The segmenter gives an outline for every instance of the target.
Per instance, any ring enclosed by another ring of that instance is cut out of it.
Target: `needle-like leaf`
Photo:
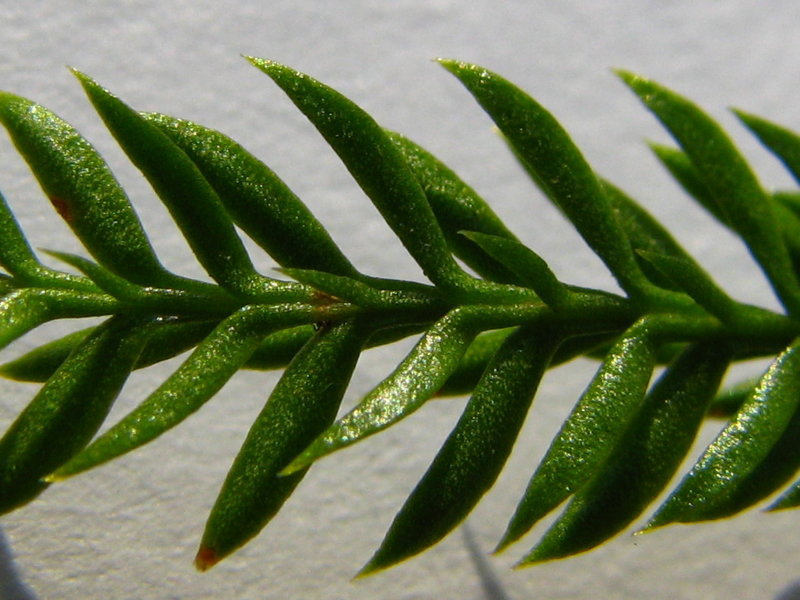
[[[520,284],[519,278],[500,263],[460,235],[460,231],[473,231],[515,240],[516,238],[482,198],[450,169],[430,153],[404,136],[393,132],[386,133],[403,154],[414,175],[422,188],[453,253],[480,275],[501,283]]]
[[[562,284],[541,257],[521,243],[515,240],[472,231],[463,231],[463,235],[474,242],[502,264],[511,270],[518,277],[522,284],[532,288],[548,305],[556,309],[565,305],[569,300],[570,292],[566,285]]]
[[[618,71],[619,75],[666,127],[687,154],[705,186],[709,190],[725,219],[740,234],[771,283],[786,308],[793,313],[800,311],[800,283],[795,275],[788,251],[783,241],[771,198],[765,193],[744,159],[727,136],[715,122],[691,102],[654,82],[628,72]]]
[[[800,342],[796,341],[774,361],[730,424],[719,434],[678,487],[650,520],[645,530],[650,530],[675,522],[690,522],[703,519],[704,515],[720,504],[725,504],[734,493],[738,482],[743,480],[758,467],[781,437],[796,411],[800,400]]]
[[[609,458],[594,475],[591,481],[579,490],[563,513],[533,550],[520,561],[519,566],[565,557],[595,547],[628,526],[665,487],[689,450],[706,412],[707,406],[717,389],[731,359],[732,352],[721,352],[716,342],[691,346],[668,369],[649,393],[637,415]],[[514,540],[504,540],[501,548]]]
[[[251,429],[229,473],[209,518],[195,563],[199,571],[207,570],[258,533],[277,512],[305,474],[305,470],[283,477],[277,473],[334,419],[363,345],[370,333],[370,328],[358,320],[351,320],[320,331],[292,360]]]
[[[85,338],[11,426],[0,441],[0,515],[30,501],[48,486],[41,479],[66,462],[86,445],[99,428],[127,378],[149,333],[149,320],[116,315]]]
[[[191,122],[157,114],[144,114],[144,118],[169,137],[195,164],[217,194],[234,222],[273,257],[282,267],[318,270],[349,277],[359,277],[358,272],[335,244],[327,232],[301,201],[272,170],[241,146],[221,133]]]
[[[154,439],[192,414],[221,389],[224,384],[238,371],[270,331],[319,319],[322,313],[318,308],[310,306],[246,306],[220,323],[173,374],[137,408],[51,476],[52,481],[63,479],[92,468],[130,451]]]
[[[257,273],[218,196],[191,160],[158,128],[84,74],[75,72],[89,98],[111,132],[133,163],[140,169],[171,213],[199,261],[211,277],[230,292],[248,298],[277,303],[290,299],[307,300],[309,295],[291,284],[269,279]]]
[[[383,129],[366,113],[351,101],[332,89],[307,76],[275,62],[249,57],[249,61],[273,79],[320,132],[339,157],[430,280],[444,289],[452,291],[475,288],[476,282],[459,267],[452,257],[443,233],[422,189],[410,169],[404,157]]]
[[[0,349],[35,328],[51,320],[58,319],[97,316],[112,314],[119,307],[119,303],[109,296],[98,293],[74,291],[65,289],[22,288],[9,292],[0,298]]]
[[[540,381],[561,339],[560,334],[535,326],[520,328],[509,336],[495,355],[477,386],[463,414],[426,473],[399,512],[379,549],[358,576],[365,576],[387,568],[428,548],[439,541],[465,518],[496,480],[512,448]]]
[[[19,284],[31,287],[81,289],[85,291],[97,291],[96,287],[90,282],[66,273],[62,273],[48,268],[41,264],[33,252],[3,196],[0,193],[0,266],[13,276]]]
[[[166,271],[158,260],[126,195],[100,155],[74,128],[47,109],[23,98],[6,93],[0,93],[0,120],[9,133],[13,142],[27,162],[52,204],[94,257],[112,271],[142,285],[171,286],[179,284],[182,279]]]
[[[581,487],[608,457],[636,413],[645,394],[655,365],[654,345],[650,337],[649,323],[641,321],[625,333],[612,348],[594,379],[562,427],[529,483],[527,490],[504,534],[500,547],[508,545],[526,533],[533,525]]]
[[[521,90],[498,75],[478,66],[451,60],[439,60],[441,64],[461,81],[491,117],[519,155],[536,174],[537,179],[557,206],[570,220],[589,245],[605,263],[624,290],[633,295],[651,294],[650,285],[639,268],[629,243],[607,199],[597,178],[567,133],[552,115]]]
[[[542,307],[524,308],[500,307],[492,311],[477,307],[465,306],[450,312],[431,327],[395,371],[374,389],[351,411],[326,430],[283,471],[287,474],[294,472],[335,451],[353,444],[390,426],[414,412],[435,394],[459,365],[460,360],[475,337],[483,330],[505,328],[519,323],[520,319],[534,320],[542,313]]]

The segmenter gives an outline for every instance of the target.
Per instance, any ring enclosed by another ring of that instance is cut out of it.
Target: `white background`
[[[65,64],[87,72],[134,107],[188,118],[226,132],[271,165],[314,211],[361,270],[381,276],[420,278],[419,272],[323,142],[270,81],[239,56],[246,54],[282,61],[333,86],[363,106],[384,125],[409,135],[456,169],[567,282],[614,289],[610,277],[563,220],[540,198],[493,133],[490,123],[455,79],[428,59],[441,55],[478,63],[511,79],[556,113],[597,170],[642,200],[737,298],[774,307],[775,302],[741,245],[690,203],[649,154],[643,139],[669,139],[608,68],[623,67],[653,78],[694,99],[725,124],[758,169],[766,186],[789,186],[789,179],[724,108],[730,104],[796,128],[800,127],[799,3],[787,0],[558,2],[494,0],[296,1],[63,0],[0,2],[0,88],[41,102],[75,125],[102,151],[130,193],[166,264],[196,277],[201,273],[155,197],[104,131]],[[275,379],[273,374],[245,373],[177,430],[129,457],[53,488],[28,507],[0,519],[0,598],[298,598],[476,599],[504,597],[486,594],[462,532],[454,533],[435,549],[393,570],[353,584],[348,580],[372,554],[399,506],[427,466],[463,406],[463,400],[433,403],[393,430],[331,458],[313,470],[276,520],[248,546],[204,575],[191,566],[206,515],[233,456]],[[489,563],[510,599],[776,599],[799,576],[800,516],[751,512],[732,521],[702,526],[669,528],[639,539],[624,535],[599,550],[577,558],[517,572],[508,569],[543,530]],[[485,554],[494,546],[538,458],[595,367],[581,362],[548,375],[506,472],[469,521],[474,544]],[[0,139],[0,187],[35,245],[79,252],[79,247],[55,216],[6,138]],[[349,406],[400,358],[405,347],[365,356],[346,400]],[[0,430],[5,428],[35,391],[35,386],[0,381]],[[158,369],[133,377],[111,420],[130,408],[169,371]],[[9,359],[61,330],[51,327],[18,342],[0,356]],[[274,265],[258,257],[264,270]]]

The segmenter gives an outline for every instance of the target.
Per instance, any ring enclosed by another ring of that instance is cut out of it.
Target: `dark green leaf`
[[[96,284],[98,288],[125,304],[134,305],[140,310],[148,310],[160,314],[216,315],[223,316],[240,307],[241,303],[223,290],[215,286],[188,286],[192,289],[182,289],[143,287],[132,283],[91,261],[76,255],[50,251],[45,252],[80,270]]]
[[[562,427],[536,471],[503,537],[504,543],[516,540],[564,500],[581,488],[611,453],[633,417],[638,411],[647,389],[655,364],[654,348],[649,335],[649,325],[645,319],[632,327],[615,343],[594,379]]]
[[[601,184],[609,202],[617,214],[617,218],[625,232],[634,251],[649,251],[674,257],[690,259],[690,257],[659,222],[641,206],[618,187],[601,178]],[[637,255],[637,260],[640,267],[649,280],[660,287],[671,289],[672,282]]]
[[[697,514],[693,515],[692,520],[712,520],[730,517],[752,506],[766,498],[785,485],[800,469],[800,417],[800,410],[795,410],[784,431],[761,462],[747,476],[731,481],[725,498],[711,503],[706,507],[701,507]]]
[[[317,270],[358,279],[359,274],[333,241],[327,232],[302,202],[273,171],[238,144],[223,134],[195,123],[158,114],[145,114],[144,118],[155,125],[189,156],[218,195],[233,221],[276,260],[282,267]]]
[[[197,319],[162,318],[152,327],[152,331],[135,365],[135,369],[143,368],[174,357],[194,347],[208,335],[216,325],[218,321]],[[42,345],[16,359],[0,366],[0,376],[20,381],[35,382],[44,382],[49,378],[83,339],[92,332],[94,327],[74,332],[56,340]],[[286,366],[287,361],[280,366]]]
[[[800,313],[800,283],[795,275],[790,257],[781,235],[780,227],[771,198],[765,193],[743,157],[720,127],[695,105],[684,98],[651,81],[633,74],[619,71],[620,76],[667,128],[689,157],[700,178],[715,200],[726,220],[743,239],[767,276],[780,299],[791,313]]]
[[[11,426],[0,442],[0,514],[8,512],[31,500],[48,486],[41,479],[66,462],[86,445],[99,428],[127,378],[149,333],[148,322],[139,319],[116,315],[96,329],[82,341]]]
[[[307,76],[274,62],[250,57],[250,62],[273,79],[320,132],[348,169],[356,181],[375,205],[430,280],[445,289],[459,289],[472,286],[471,278],[462,271],[452,257],[442,232],[422,189],[416,180],[402,154],[381,127],[358,106],[334,90]]]
[[[728,227],[732,227],[731,223],[704,182],[687,154],[682,150],[650,142],[650,147],[656,156],[669,171],[687,193],[720,222]]]
[[[704,183],[688,156],[680,150],[652,144],[653,151],[679,181],[684,189],[719,221],[733,230],[732,225]],[[800,218],[796,210],[798,206],[796,199],[791,193],[781,192],[772,193],[773,206],[779,225],[782,237],[791,256],[796,272],[800,273]]]
[[[305,474],[306,470],[284,477],[277,474],[287,463],[333,421],[364,342],[371,331],[356,319],[322,330],[300,351],[287,368],[251,429],[228,475],[208,520],[195,562],[198,569],[204,572],[258,533],[277,512]]]
[[[767,120],[740,110],[733,110],[737,117],[755,134],[765,147],[772,151],[783,163],[792,174],[796,181],[800,182],[800,137],[794,132]]]
[[[42,265],[33,252],[4,198],[0,193],[0,266],[13,276],[15,283],[19,286],[78,289],[85,291],[97,291],[96,286],[84,279],[68,274],[54,271]]]
[[[35,348],[21,356],[0,366],[0,376],[18,381],[35,382],[43,383],[49,379],[70,354],[95,328],[93,327],[71,333],[63,337]]]
[[[751,395],[754,389],[758,383],[758,379],[741,382],[723,390],[714,398],[709,406],[707,414],[709,418],[723,419],[728,420],[735,416],[745,402]]]
[[[396,517],[380,548],[358,575],[364,576],[389,567],[422,551],[438,542],[464,519],[495,482],[510,453],[540,381],[561,339],[560,335],[535,326],[519,328],[508,337],[488,366],[462,416],[426,473]]]
[[[0,298],[0,349],[43,323],[56,319],[98,316],[112,314],[120,305],[111,297],[103,294],[68,290],[32,288],[16,289]]]
[[[141,446],[178,424],[197,410],[220,390],[225,383],[239,370],[270,331],[324,318],[317,308],[309,306],[279,306],[245,306],[220,323],[204,341],[200,343],[183,364],[138,407],[68,463],[53,474],[53,480],[63,479],[101,464]]]
[[[548,531],[536,547],[519,562],[520,566],[572,555],[597,546],[625,528],[652,502],[668,483],[691,447],[710,401],[718,387],[731,359],[731,353],[720,350],[718,342],[690,346],[668,369],[648,394],[641,408],[610,457],[593,476],[592,480],[578,491],[564,512]],[[516,540],[504,538],[500,549]]]
[[[0,93],[0,120],[8,131],[15,145],[27,162],[52,204],[94,257],[111,271],[141,285],[173,286],[181,280],[165,270],[158,260],[126,195],[100,155],[77,131],[46,108],[12,94]]]
[[[436,392],[435,397],[443,397],[464,395],[472,393],[489,363],[510,333],[514,332],[514,328],[507,328],[479,334],[469,346],[460,361],[457,368],[448,378],[444,385]]]
[[[291,299],[302,300],[307,298],[297,286],[267,278],[257,273],[219,198],[189,157],[155,126],[84,74],[76,73],[90,100],[117,141],[134,164],[141,170],[172,215],[199,261],[213,279],[232,293],[250,299],[276,303]]]
[[[506,329],[479,334],[469,347],[457,368],[442,387],[437,391],[436,397],[458,396],[471,393],[474,389],[490,361],[505,339],[514,329]],[[568,338],[557,349],[550,363],[552,367],[568,362],[601,346],[603,350],[599,359],[603,359],[610,349],[610,343],[616,339],[617,333],[602,332]]]
[[[567,287],[559,281],[544,260],[526,246],[516,240],[470,231],[462,231],[463,235],[474,242],[496,260],[511,270],[518,277],[522,284],[533,289],[544,302],[557,310],[568,302],[570,293]]]
[[[456,369],[466,350],[480,331],[504,328],[518,324],[522,321],[534,319],[543,312],[541,307],[508,307],[464,306],[452,311],[431,326],[415,347],[394,372],[369,393],[355,408],[331,426],[285,469],[285,473],[292,473],[335,451],[348,446],[392,425],[417,410],[438,391]]]
[[[589,245],[607,265],[623,289],[632,295],[651,294],[651,286],[640,270],[626,236],[595,175],[567,133],[551,114],[521,90],[501,77],[481,67],[456,61],[440,60],[443,66],[457,76],[491,117],[519,155],[536,174],[537,179],[547,194],[570,220]]]
[[[394,289],[390,290],[377,289],[358,280],[320,271],[293,269],[282,269],[286,274],[300,282],[304,283],[330,296],[359,306],[365,309],[381,309],[396,308],[413,309],[421,311],[441,312],[446,307],[439,295],[438,291],[429,286],[424,287],[420,286],[414,291]]]
[[[500,283],[520,284],[519,277],[458,233],[462,231],[474,231],[514,240],[514,236],[480,196],[450,169],[427,151],[398,133],[386,132],[405,157],[412,172],[421,186],[451,249],[454,254],[481,276]]]
[[[728,324],[737,323],[742,315],[742,307],[726,294],[698,264],[690,258],[670,256],[646,251],[637,252],[664,275],[670,279],[708,312]]]

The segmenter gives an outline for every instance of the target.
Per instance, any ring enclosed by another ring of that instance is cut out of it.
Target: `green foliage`
[[[239,452],[208,519],[195,564],[203,571],[239,548],[266,526],[315,462],[397,423],[435,397],[470,394],[464,413],[360,575],[385,569],[434,545],[462,522],[499,477],[547,369],[583,355],[601,364],[539,464],[497,549],[509,547],[566,500],[567,506],[520,566],[588,551],[630,526],[666,488],[691,448],[704,418],[730,420],[643,529],[728,517],[759,502],[787,485],[800,467],[800,320],[800,204],[797,191],[766,192],[723,130],[691,102],[649,80],[621,71],[620,76],[673,135],[679,147],[652,146],[655,153],[688,193],[746,244],[783,306],[786,314],[740,303],[728,295],[651,215],[620,189],[596,175],[555,117],[521,90],[483,67],[440,60],[485,109],[535,183],[573,225],[616,278],[623,295],[561,283],[542,258],[519,241],[476,192],[430,153],[398,134],[384,130],[356,104],[315,80],[269,60],[247,59],[276,83],[319,130],[429,279],[431,285],[385,279],[359,273],[300,199],[266,165],[222,133],[166,115],[137,112],[83,74],[75,73],[104,123],[162,200],[213,283],[190,280],[163,268],[128,198],[101,157],[78,132],[42,106],[8,93],[0,94],[0,119],[50,201],[92,257],[47,252],[80,274],[45,267],[32,250],[5,200],[0,199],[0,349],[49,320],[104,316],[104,323],[66,335],[0,366],[0,376],[44,385],[0,440],[0,514],[22,506],[59,481],[109,461],[154,439],[202,407],[240,369],[285,369]],[[420,339],[396,369],[337,421],[336,415],[361,351],[414,335]],[[182,364],[132,412],[95,438],[130,372],[192,350]],[[798,178],[800,137],[759,117],[735,113]],[[728,365],[757,356],[773,359],[763,376],[720,391]],[[273,279],[256,271],[238,231],[262,247],[294,282]],[[800,505],[799,481],[770,507],[782,510]],[[659,364],[666,368],[655,383],[650,382]]]

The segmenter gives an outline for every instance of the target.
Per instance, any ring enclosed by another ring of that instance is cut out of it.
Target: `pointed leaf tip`
[[[635,88],[640,87],[648,81],[646,78],[633,72],[623,69],[616,68],[611,71],[630,87]]]
[[[219,558],[216,552],[211,548],[203,546],[199,549],[194,562],[196,569],[201,572],[205,572],[214,566],[219,562]]]

